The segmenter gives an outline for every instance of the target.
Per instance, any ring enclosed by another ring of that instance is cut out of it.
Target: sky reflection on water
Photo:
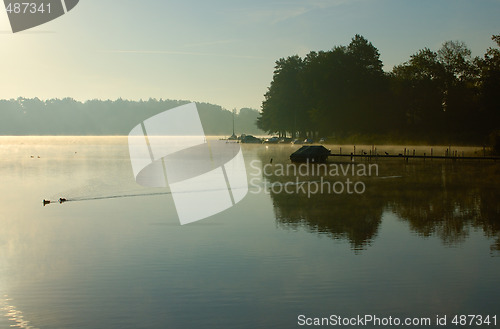
[[[498,164],[427,162],[404,165],[398,161],[380,164],[380,176],[403,176],[396,179],[366,178],[367,193],[360,197],[317,195],[310,199],[299,195],[249,194],[240,204],[206,220],[184,226],[179,226],[172,199],[169,194],[73,202],[42,207],[42,198],[101,196],[164,191],[136,186],[131,170],[125,138],[31,138],[1,139],[0,155],[2,184],[0,240],[0,293],[9,297],[31,326],[42,329],[73,328],[290,328],[296,326],[298,314],[317,316],[366,314],[433,317],[437,314],[494,314],[498,309],[500,261],[498,254]],[[290,148],[280,147],[271,150],[256,145],[244,148],[246,162],[257,159],[266,164],[272,151],[274,164],[285,160]],[[1,316],[0,324],[11,323]]]

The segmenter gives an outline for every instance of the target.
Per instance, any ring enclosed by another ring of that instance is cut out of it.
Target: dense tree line
[[[149,117],[174,107],[188,103],[188,101],[154,99],[134,101],[119,99],[113,101],[109,100],[90,100],[83,102],[77,101],[71,98],[42,100],[35,98],[20,98],[0,101],[0,135],[127,135],[133,127]],[[196,103],[205,134],[227,136],[232,135],[233,113],[217,105],[205,103]],[[255,122],[259,114],[257,110],[242,107],[234,116],[236,133],[257,134],[264,133],[255,126]]]
[[[372,136],[384,136],[395,141],[402,138],[428,142],[452,142],[483,143],[499,128],[500,118],[500,49],[500,36],[492,36],[497,47],[488,49],[483,58],[472,58],[470,49],[461,41],[446,41],[437,52],[426,48],[412,55],[409,60],[393,68],[392,72],[384,72],[378,49],[362,36],[356,35],[348,46],[337,46],[329,51],[310,52],[303,59],[297,55],[279,59],[276,63],[273,79],[263,101],[261,114],[257,122],[258,127],[270,133],[283,136],[320,137],[331,136],[340,138],[357,135]]]

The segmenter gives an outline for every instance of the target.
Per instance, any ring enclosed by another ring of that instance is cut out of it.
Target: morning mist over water
[[[273,329],[343,327],[394,328],[498,328],[500,255],[500,37],[498,27],[499,1],[355,1],[329,0],[272,2],[266,1],[101,1],[55,0],[24,2],[4,0],[4,20],[0,19],[0,258],[0,329],[12,327],[28,329],[130,329],[145,328]]]
[[[0,201],[6,215],[0,233],[4,247],[1,254],[4,298],[2,309],[11,317],[2,319],[3,323],[55,328],[119,327],[124,328],[155,328],[159,320],[175,327],[192,328],[201,326],[250,328],[271,326],[279,328],[293,327],[301,314],[308,317],[351,316],[358,314],[375,314],[381,317],[435,317],[436,309],[442,314],[473,312],[494,314],[496,307],[488,301],[498,293],[496,282],[499,247],[497,166],[496,162],[421,160],[379,160],[378,175],[360,176],[347,171],[336,176],[323,173],[299,177],[300,182],[328,181],[332,184],[349,180],[365,184],[364,193],[305,193],[290,186],[289,193],[279,190],[291,182],[297,182],[287,156],[297,145],[242,145],[249,181],[249,191],[245,199],[230,209],[200,222],[180,226],[169,188],[145,188],[135,184],[125,137],[2,137],[1,155],[4,198]],[[373,165],[368,160],[336,160],[326,163],[331,167]],[[41,196],[55,200],[64,196],[68,202],[41,206]],[[290,167],[289,173],[273,169]],[[251,319],[241,309],[252,310]]]

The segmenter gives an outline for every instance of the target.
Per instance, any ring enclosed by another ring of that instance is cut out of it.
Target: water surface
[[[232,208],[199,222],[180,227],[172,198],[167,189],[143,188],[135,183],[129,159],[126,137],[1,137],[0,142],[0,310],[0,328],[14,325],[23,328],[297,328],[297,317],[302,314],[313,317],[365,315],[408,317],[465,314],[495,315],[499,308],[500,239],[499,164],[494,162],[462,161],[416,161],[390,160],[378,162],[378,175],[369,177],[323,177],[327,182],[348,178],[365,183],[366,191],[361,194],[296,194],[276,193],[265,188],[271,183],[294,181],[296,177],[261,174],[259,167],[289,163],[286,157],[299,146],[261,145],[242,145],[249,178],[256,178],[262,188],[252,187],[245,199]],[[56,200],[60,196],[74,201],[42,207],[42,198]],[[331,164],[347,165],[351,160],[331,159]],[[398,152],[399,147],[385,147],[388,152]],[[300,180],[318,181],[317,175]],[[464,148],[464,152],[473,153],[478,150]],[[436,148],[435,152],[444,152],[444,148]],[[368,163],[360,158],[356,163]]]

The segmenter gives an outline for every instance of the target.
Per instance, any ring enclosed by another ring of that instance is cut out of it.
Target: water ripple
[[[22,311],[16,308],[16,306],[12,305],[12,299],[7,295],[3,295],[0,301],[0,310],[5,317],[11,322],[10,327],[13,328],[36,329],[38,328],[30,324],[30,321],[26,319]]]

